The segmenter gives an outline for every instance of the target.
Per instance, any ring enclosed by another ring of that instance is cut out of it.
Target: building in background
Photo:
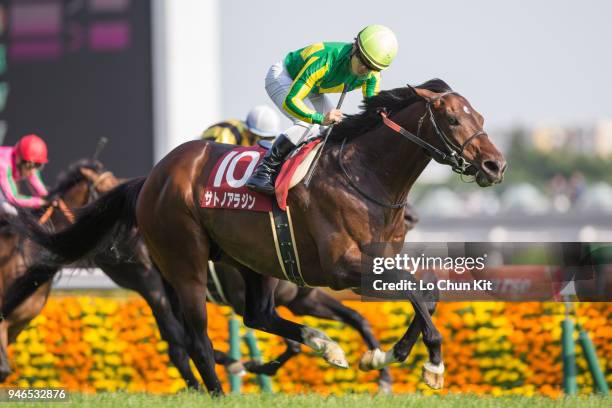
[[[595,151],[600,157],[608,158],[612,156],[612,119],[603,119],[598,121],[595,130],[595,142],[594,140]]]

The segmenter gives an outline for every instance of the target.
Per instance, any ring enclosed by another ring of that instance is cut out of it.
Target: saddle
[[[272,210],[272,199],[268,196],[252,191],[245,186],[246,182],[271,145],[271,141],[261,140],[256,146],[248,147],[237,147],[229,151],[220,157],[209,176],[200,201],[201,208],[219,208],[252,211],[268,212]],[[304,178],[318,150],[321,146],[321,139],[314,139],[298,146],[283,165],[276,180],[276,203],[281,210],[285,211],[288,191]]]
[[[269,213],[270,225],[279,266],[286,279],[302,287],[307,285],[303,277],[294,235],[290,209],[287,205],[288,191],[303,179],[322,144],[322,139],[318,138],[304,143],[296,148],[283,165],[275,183],[275,198],[249,190],[246,186],[246,182],[271,145],[270,141],[261,141],[254,147],[237,147],[227,152],[219,158],[209,176],[200,201],[201,207],[265,212]],[[207,292],[208,299],[217,303],[226,303],[222,289],[216,285],[209,285]],[[213,279],[215,279],[214,265],[210,262]]]

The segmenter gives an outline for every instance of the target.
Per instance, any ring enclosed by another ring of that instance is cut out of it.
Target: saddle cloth
[[[263,147],[258,145],[249,147],[237,147],[229,151],[219,158],[208,179],[200,200],[201,208],[217,208],[267,212],[273,211],[271,197],[252,191],[246,187],[246,182],[259,162],[263,159],[266,151]],[[285,162],[276,180],[276,198],[278,206],[281,210],[286,210],[286,201],[289,189],[298,184],[305,176],[308,169],[321,145],[321,139],[315,139],[297,149]]]

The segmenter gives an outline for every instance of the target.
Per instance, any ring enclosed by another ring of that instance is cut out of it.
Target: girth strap
[[[277,201],[272,199],[273,211],[269,213],[274,242],[278,260],[285,279],[302,287],[308,286],[302,276],[299,258],[294,235],[289,206],[286,207],[286,212],[281,210],[278,206]]]

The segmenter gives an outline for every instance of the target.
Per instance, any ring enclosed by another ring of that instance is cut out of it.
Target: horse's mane
[[[374,129],[382,123],[379,111],[383,108],[390,114],[397,112],[406,107],[423,99],[415,93],[413,87],[408,86],[389,90],[381,91],[378,95],[365,99],[360,107],[362,110],[359,114],[349,115],[337,125],[334,128],[328,139],[336,143],[342,141],[345,137],[349,140],[365,133],[370,130]],[[448,92],[452,90],[448,84],[441,79],[435,78],[415,87],[429,90],[438,93]]]
[[[56,185],[49,191],[48,195],[51,196],[64,193],[78,183],[86,178],[81,172],[79,168],[87,168],[98,173],[102,172],[104,167],[103,167],[102,163],[96,160],[85,158],[71,164],[68,169],[60,173],[57,177]]]

